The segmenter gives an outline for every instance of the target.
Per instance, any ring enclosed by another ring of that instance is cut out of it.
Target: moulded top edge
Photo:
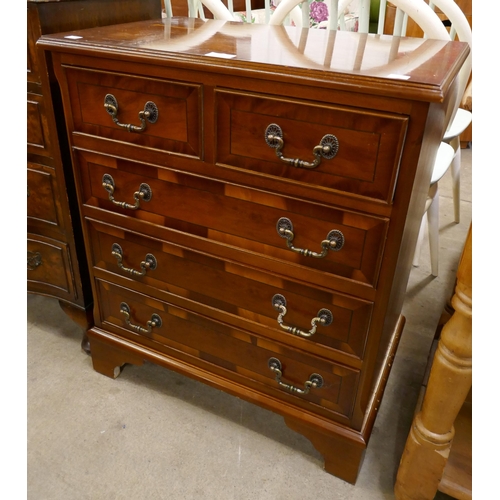
[[[207,71],[223,71],[231,73],[242,71],[285,76],[291,79],[303,79],[335,82],[339,84],[371,87],[373,91],[384,90],[389,94],[407,92],[419,100],[440,101],[470,51],[467,43],[438,40],[302,28],[178,17],[170,20],[162,19],[108,26],[42,36],[38,43],[47,50],[111,57],[121,60],[139,60],[161,64],[185,65],[195,64],[203,66]]]

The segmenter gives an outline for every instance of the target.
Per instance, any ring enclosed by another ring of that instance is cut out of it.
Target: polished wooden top
[[[276,80],[311,80],[331,82],[335,88],[356,87],[356,91],[408,97],[429,101],[441,101],[470,50],[466,43],[357,33],[254,24],[178,17],[170,20],[165,19],[123,24],[44,36],[38,42],[44,49],[87,55],[94,55],[121,60],[139,61],[186,68],[200,65],[207,71],[232,74],[257,72],[261,78]]]
[[[27,0],[27,3],[54,3],[69,2],[73,2],[80,1],[82,0]]]

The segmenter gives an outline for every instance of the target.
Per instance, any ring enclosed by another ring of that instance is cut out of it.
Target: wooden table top
[[[162,19],[109,26],[43,36],[37,43],[46,49],[125,60],[189,67],[193,63],[207,71],[220,71],[224,67],[230,73],[251,71],[272,74],[274,80],[281,75],[293,78],[333,82],[336,86],[366,86],[369,78],[370,92],[398,96],[403,89],[405,97],[429,101],[441,101],[459,68],[470,51],[468,44],[457,42],[325,30],[210,20],[177,17],[170,20]]]

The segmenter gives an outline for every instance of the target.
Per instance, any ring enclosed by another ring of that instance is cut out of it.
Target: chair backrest
[[[463,96],[468,83],[472,68],[472,31],[468,21],[465,15],[454,0],[433,0],[429,3],[432,8],[437,7],[445,16],[449,21],[450,25],[449,30],[449,36],[451,40],[458,40],[469,44],[471,51],[467,59],[464,63],[459,73],[458,79],[457,96],[454,109],[449,121],[449,127],[452,122]]]
[[[428,38],[445,39],[449,36],[441,22],[437,22],[436,16],[431,7],[422,0],[391,0],[391,3],[397,7],[393,35],[404,36],[408,17],[412,18],[422,29]],[[307,0],[282,0],[270,18],[269,24],[282,24],[290,13],[294,12],[294,24],[301,26],[309,26],[310,11]],[[343,22],[346,10],[356,0],[324,0],[329,14],[326,29],[336,30],[343,27]],[[369,32],[371,0],[357,0],[357,9],[359,18],[357,31],[365,33]],[[377,33],[380,34],[384,33],[387,0],[380,0]],[[297,8],[300,4],[301,16],[296,16]]]
[[[264,0],[264,8],[259,10],[259,15],[256,20],[256,11],[252,6],[252,0],[245,0],[245,11],[236,13],[233,6],[233,0],[227,0],[227,8],[221,0],[186,0],[188,7],[188,17],[196,17],[205,18],[204,7],[208,9],[217,20],[236,20],[249,23],[255,22],[276,25],[286,25],[292,23],[299,27],[311,27],[311,19],[317,16],[318,21],[312,21],[316,27],[325,27],[332,30],[345,29],[346,21],[346,15],[351,5],[356,13],[357,19],[356,31],[368,33],[370,23],[370,15],[372,4],[379,4],[379,10],[377,26],[377,34],[383,34],[385,27],[385,16],[387,0],[326,0],[319,2],[304,0]],[[394,0],[390,2],[397,7],[393,35],[404,36],[408,17],[412,18],[422,29],[428,38],[442,38],[446,36],[442,29],[437,28],[432,10],[423,0]],[[171,0],[164,0],[166,17],[172,17]],[[315,10],[320,3],[326,6],[318,14]]]

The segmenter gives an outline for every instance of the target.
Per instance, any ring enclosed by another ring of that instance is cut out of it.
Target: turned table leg
[[[428,382],[421,410],[414,419],[401,460],[395,486],[395,495],[398,500],[432,500],[435,496],[449,455],[454,433],[454,422],[471,387],[472,381],[472,234],[470,230],[457,274],[457,283],[452,301],[454,312],[448,322],[444,325],[432,365]]]

